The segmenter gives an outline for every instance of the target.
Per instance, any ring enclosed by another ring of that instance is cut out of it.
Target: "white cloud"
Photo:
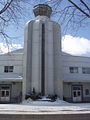
[[[46,0],[50,2],[51,1],[53,0]]]
[[[78,37],[74,37],[70,35],[65,35],[62,39],[62,51],[65,52],[66,52],[73,55],[84,55],[90,53],[90,40],[84,38]]]
[[[68,53],[72,55],[85,55],[89,53],[89,57],[90,55],[90,40],[83,38],[78,37],[74,37],[70,35],[65,35],[62,39],[62,51]],[[6,44],[1,42],[0,45],[0,54],[3,54],[8,52],[8,48]],[[9,52],[14,50],[22,48],[22,45],[20,44],[14,44],[10,45],[9,43]]]
[[[19,49],[22,48],[21,44],[12,44],[12,45],[9,44],[7,47],[7,44],[3,43],[2,42],[0,43],[0,54],[4,54],[4,53],[7,53],[17,49]],[[9,47],[8,47],[9,46]],[[9,48],[9,49],[8,49]]]

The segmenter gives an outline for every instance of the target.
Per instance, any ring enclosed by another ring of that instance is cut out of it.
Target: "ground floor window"
[[[1,96],[0,97],[0,101],[5,102],[10,102],[10,89],[2,89],[0,90]]]
[[[89,89],[85,89],[85,95],[89,95]]]

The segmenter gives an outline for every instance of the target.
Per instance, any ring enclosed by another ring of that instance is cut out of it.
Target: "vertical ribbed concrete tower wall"
[[[28,22],[25,27],[25,36],[24,55],[24,76],[23,91],[23,95],[24,95],[32,91],[33,89],[34,88],[37,93],[41,93],[43,95],[53,94],[52,95],[56,94],[60,97],[62,98],[63,94],[62,76],[61,63],[61,41],[60,28],[59,24],[56,23],[50,20],[50,17],[52,10],[48,5],[38,4],[40,5],[35,6],[33,11],[36,17],[35,20]]]

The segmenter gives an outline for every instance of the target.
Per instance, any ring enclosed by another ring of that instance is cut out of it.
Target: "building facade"
[[[25,28],[25,32],[24,49],[14,51],[6,54],[0,55],[0,103],[19,103],[24,99],[26,94],[31,93],[34,89],[37,93],[41,93],[42,96],[53,95],[57,94],[56,95],[62,99],[69,102],[90,102],[90,59],[89,57],[85,57],[73,56],[62,52],[61,49],[61,34],[60,25],[50,19],[50,16],[52,12],[52,9],[48,5],[40,4],[36,6],[33,9],[35,17],[35,20],[30,21],[26,24]]]
[[[73,102],[90,102],[90,61],[89,63],[90,59],[89,57],[79,57],[67,55],[63,55],[62,57],[63,61],[62,59],[63,63],[62,65],[63,75],[63,97],[66,101]]]
[[[21,53],[17,53],[11,52],[13,53],[3,54],[5,55],[0,55],[0,103],[19,103],[21,101],[22,97],[22,87],[23,77],[22,78],[23,74],[22,76],[23,71],[22,73],[23,67],[22,69],[23,65],[23,54]]]

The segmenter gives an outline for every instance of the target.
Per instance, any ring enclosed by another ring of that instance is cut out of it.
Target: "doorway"
[[[72,101],[75,102],[82,102],[82,86],[80,85],[73,85],[72,88]]]
[[[0,93],[0,101],[3,102],[10,102],[10,88],[1,88]]]

